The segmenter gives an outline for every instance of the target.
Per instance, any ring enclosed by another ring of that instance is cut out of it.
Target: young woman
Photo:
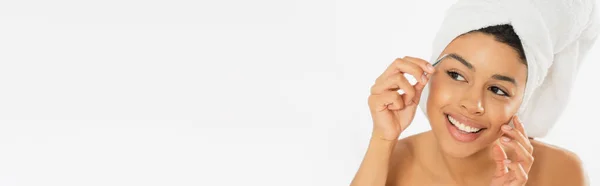
[[[423,185],[476,185],[495,186],[506,185],[577,186],[585,184],[585,178],[581,163],[577,156],[569,151],[540,142],[527,137],[520,119],[515,116],[522,101],[527,79],[528,65],[520,40],[511,25],[498,25],[468,32],[454,39],[441,53],[439,62],[434,67],[424,60],[412,57],[397,58],[377,79],[371,90],[368,101],[373,121],[373,132],[367,152],[351,184],[355,186],[400,185],[406,186]],[[428,82],[430,87],[427,103],[427,114],[432,130],[398,140],[399,135],[411,124],[424,87]],[[405,77],[405,73],[419,78],[417,84],[411,85]],[[397,92],[400,88],[404,91],[402,95]],[[514,127],[507,125],[512,121]]]

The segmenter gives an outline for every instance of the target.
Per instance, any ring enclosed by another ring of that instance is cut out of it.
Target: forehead
[[[459,37],[453,40],[444,50],[442,54],[447,54],[454,53],[460,56],[470,63],[479,74],[492,76],[494,74],[498,74],[510,76],[514,78],[518,81],[525,81],[527,72],[527,68],[525,64],[522,63],[517,52],[509,45],[495,40],[494,36],[481,33],[471,33]],[[448,64],[455,65],[461,65],[456,59],[446,57],[443,61],[457,61],[456,63],[442,63],[439,65],[444,65]]]

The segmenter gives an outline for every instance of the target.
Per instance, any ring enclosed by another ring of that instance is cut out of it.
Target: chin
[[[483,147],[472,145],[474,144],[453,144],[449,143],[442,138],[438,138],[438,143],[442,152],[446,155],[451,157],[458,158],[465,158],[473,155],[480,151],[482,149],[486,147],[484,145]]]

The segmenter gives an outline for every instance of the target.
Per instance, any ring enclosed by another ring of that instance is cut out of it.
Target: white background
[[[454,1],[390,1],[286,1],[278,0],[232,1],[150,1],[118,0],[92,1],[0,1],[0,185],[58,185],[62,186],[101,185],[348,185],[356,172],[366,149],[372,124],[367,104],[369,89],[377,76],[397,57],[408,55],[429,59],[432,39],[443,18],[443,12]],[[600,48],[597,44],[583,65],[572,93],[572,101],[550,134],[542,140],[576,152],[581,158],[592,182],[600,182],[599,138],[596,131],[600,89],[597,88]],[[428,130],[429,126],[419,111],[416,119],[404,136]]]

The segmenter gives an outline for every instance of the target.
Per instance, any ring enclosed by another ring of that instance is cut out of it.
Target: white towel
[[[570,91],[581,63],[598,36],[600,29],[598,14],[598,8],[594,0],[459,0],[447,10],[445,18],[433,42],[433,52],[430,62],[435,62],[440,54],[451,41],[458,36],[469,31],[489,26],[503,24],[511,24],[522,43],[528,64],[528,76],[523,101],[517,114],[524,124],[528,137],[543,137],[554,125],[564,109],[569,99]],[[426,104],[429,90],[429,86],[425,86],[419,106],[426,115]]]

